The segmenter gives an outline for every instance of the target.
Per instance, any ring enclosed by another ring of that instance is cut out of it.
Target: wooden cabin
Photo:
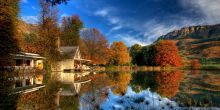
[[[60,52],[64,59],[61,61],[59,63],[55,69],[57,71],[75,70],[87,70],[90,68],[82,63],[89,62],[90,60],[83,59],[82,57],[78,46],[66,46],[64,47],[60,47]]]
[[[21,52],[17,54],[12,54],[12,55],[14,58],[15,65],[11,66],[9,66],[15,68],[15,71],[22,74],[18,74],[20,75],[14,77],[15,82],[14,87],[15,88],[31,86],[36,85],[42,85],[43,83],[43,71],[36,71],[40,73],[36,73],[35,69],[39,70],[43,70],[43,60],[46,59],[38,54],[30,53]]]
[[[14,54],[13,54],[15,62],[15,69],[38,69],[42,70],[43,68],[43,60],[46,59],[38,54],[31,53],[27,53],[21,52],[22,53]]]

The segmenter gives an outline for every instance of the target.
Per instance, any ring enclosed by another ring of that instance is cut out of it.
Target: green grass
[[[220,70],[220,64],[204,64],[206,65],[201,65],[201,69],[204,70]]]

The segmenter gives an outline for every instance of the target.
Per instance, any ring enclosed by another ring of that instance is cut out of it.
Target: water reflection
[[[167,97],[172,100],[174,100],[186,106],[213,106],[220,107],[219,103],[220,99],[220,73],[213,71],[166,71],[154,72],[149,72],[109,72],[95,73],[97,74],[89,73],[80,74],[76,73],[64,73],[60,74],[56,73],[56,76],[59,76],[59,80],[54,82],[49,83],[44,90],[25,95],[21,97],[18,104],[22,107],[27,107],[27,103],[32,108],[38,109],[39,107],[44,108],[53,108],[57,106],[54,100],[56,97],[56,93],[61,87],[64,91],[68,91],[75,94],[61,95],[59,103],[59,107],[64,110],[67,109],[80,109],[82,110],[99,109],[99,105],[106,101],[109,95],[109,90],[110,88],[115,95],[119,95],[123,96],[126,92],[129,86],[137,93],[140,93],[145,90],[149,88],[151,92],[155,92],[163,97]],[[85,81],[90,79],[90,82],[86,83],[81,83],[80,88],[77,90],[73,88],[73,84]],[[54,90],[56,92],[50,92]]]
[[[188,106],[215,106],[220,107],[220,75],[218,71],[184,71],[185,76],[183,81],[181,83],[180,89],[180,93],[178,93],[176,97],[178,101],[183,103]]]
[[[122,73],[115,73],[111,74],[110,72],[109,76],[111,80],[110,79],[111,83],[110,81],[111,86],[113,89],[113,93],[117,94],[124,95],[127,90],[127,88],[132,78],[131,73],[127,72],[128,73],[124,72],[120,72]]]
[[[179,89],[179,85],[182,78],[182,73],[179,71],[164,71],[160,72],[138,72],[133,74],[133,79],[131,83],[132,87],[137,91],[143,90],[149,88],[153,91],[157,92],[158,93],[163,96],[167,97],[171,97],[175,96],[177,92]],[[138,89],[140,90],[137,90]]]
[[[18,99],[17,106],[17,110],[43,110],[56,109],[57,105],[55,102],[57,92],[61,86],[61,83],[57,81],[56,77],[51,77],[48,82],[45,88],[40,90],[23,94],[20,94],[19,101]]]
[[[155,81],[157,86],[156,87],[156,92],[160,94],[161,96],[170,97],[174,97],[179,89],[180,82],[182,78],[182,73],[179,71],[173,71],[169,72],[163,71],[164,72],[160,72],[156,74],[156,79]]]

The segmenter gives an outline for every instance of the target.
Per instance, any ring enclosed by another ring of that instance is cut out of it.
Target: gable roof
[[[78,46],[63,46],[59,48],[61,49],[60,50],[61,54],[66,55],[72,58],[74,57],[79,48]]]

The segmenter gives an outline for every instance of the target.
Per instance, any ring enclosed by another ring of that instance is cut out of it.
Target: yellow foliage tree
[[[112,57],[110,61],[112,61],[109,63],[116,65],[124,65],[129,63],[131,58],[130,58],[129,54],[128,49],[125,44],[121,41],[117,42],[113,42],[112,46],[111,44],[111,49],[113,53]]]

